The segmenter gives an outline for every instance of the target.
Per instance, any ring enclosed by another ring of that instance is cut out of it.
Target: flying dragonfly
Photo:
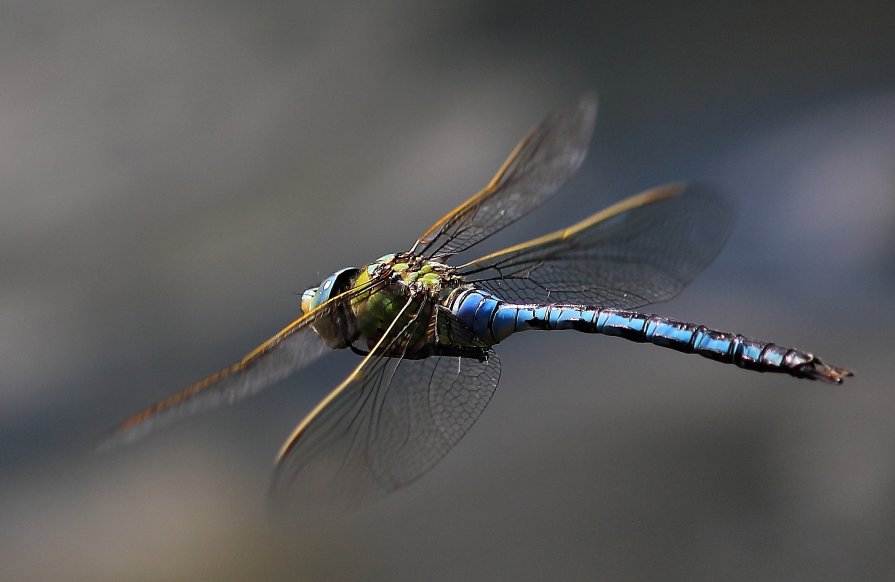
[[[410,484],[431,468],[458,442],[485,409],[498,384],[501,362],[493,347],[515,333],[527,330],[570,330],[614,336],[694,354],[754,371],[784,373],[796,377],[838,384],[852,372],[826,364],[811,353],[635,310],[676,296],[717,255],[732,228],[732,211],[725,199],[708,191],[677,182],[656,187],[617,203],[568,227],[455,266],[450,260],[518,220],[553,196],[583,162],[589,145],[597,111],[596,96],[587,93],[572,106],[551,115],[524,137],[488,184],[425,231],[407,251],[388,254],[365,265],[340,269],[301,295],[301,316],[234,364],[136,413],[112,430],[104,444],[128,443],[171,421],[220,404],[234,402],[286,378],[331,350],[348,349],[361,356],[357,366],[299,422],[277,453],[272,489],[275,497],[300,504],[319,503],[339,509],[356,507]]]

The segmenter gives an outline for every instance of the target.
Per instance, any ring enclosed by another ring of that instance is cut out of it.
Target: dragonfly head
[[[349,267],[337,271],[324,279],[319,286],[310,288],[306,290],[302,293],[301,304],[302,312],[307,313],[321,304],[330,298],[350,288],[360,271],[359,269],[353,267]]]

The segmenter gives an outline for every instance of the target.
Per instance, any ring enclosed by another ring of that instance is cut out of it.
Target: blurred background
[[[895,321],[895,8],[891,2],[423,2],[185,1],[163,3],[3,1],[0,22],[0,422],[0,578],[11,580],[595,580],[884,580],[895,574],[895,359],[890,355]],[[550,231],[654,184],[685,178],[709,181],[738,205],[737,229],[717,261],[675,301],[654,307],[655,312],[810,350],[857,373],[843,388],[751,373],[657,348],[583,334],[523,334],[498,347],[504,365],[500,390],[479,422],[443,462],[414,485],[353,516],[322,525],[284,528],[271,520],[265,498],[273,454],[295,424],[356,362],[350,354],[335,354],[255,398],[166,429],[131,447],[98,456],[91,451],[97,435],[131,412],[235,360],[298,315],[299,293],[336,269],[407,248],[428,225],[483,185],[528,128],[590,87],[600,91],[601,107],[590,158],[560,195],[481,251]]]

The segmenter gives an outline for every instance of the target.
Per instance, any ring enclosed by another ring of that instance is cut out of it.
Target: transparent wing
[[[315,333],[314,324],[325,320],[329,325],[344,326],[346,308],[350,309],[350,300],[360,294],[372,292],[383,283],[372,280],[369,284],[349,290],[332,298],[290,324],[237,362],[136,413],[116,426],[100,441],[99,448],[104,449],[130,443],[161,427],[187,416],[225,404],[230,404],[272,385],[311,363],[332,349]]]
[[[597,110],[597,102],[595,94],[587,94],[572,108],[553,114],[530,132],[516,147],[491,181],[485,188],[438,221],[418,239],[412,251],[425,256],[443,258],[467,249],[522,217],[554,194],[580,166],[584,159],[590,142]]]
[[[693,188],[678,183],[659,187],[622,201],[570,227],[491,254],[461,266],[458,270],[467,282],[514,302],[570,302],[630,309],[672,298],[711,262],[723,245],[733,225],[733,210],[724,199],[703,189]]]
[[[425,358],[384,357],[376,354],[391,353],[423,326],[431,324],[420,317],[400,330],[389,330],[370,355],[301,422],[284,445],[278,457],[271,493],[277,503],[289,507],[291,515],[329,515],[364,505],[412,482],[436,464],[460,439],[480,415],[493,395],[499,379],[500,363],[495,353],[485,346],[458,322],[448,310],[438,308],[439,328],[449,334],[458,349],[452,355],[450,350]]]

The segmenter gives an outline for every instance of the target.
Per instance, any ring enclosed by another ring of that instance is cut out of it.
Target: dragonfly
[[[583,163],[591,140],[597,109],[596,95],[587,93],[569,107],[550,115],[518,143],[488,185],[429,227],[407,251],[387,254],[361,267],[341,268],[301,294],[301,316],[235,363],[134,414],[112,430],[105,444],[128,443],[163,425],[214,406],[232,403],[279,382],[333,350],[351,350],[361,358],[352,371],[303,417],[277,452],[271,489],[277,499],[347,510],[374,501],[417,480],[449,452],[480,416],[497,389],[502,364],[493,347],[515,333],[530,330],[568,330],[613,336],[693,354],[753,371],[782,373],[801,378],[839,384],[852,372],[827,364],[811,353],[644,312],[639,308],[673,298],[714,259],[727,239],[733,223],[730,203],[710,190],[678,182],[656,187],[621,201],[566,228],[454,266],[450,260],[513,223],[552,197]]]

